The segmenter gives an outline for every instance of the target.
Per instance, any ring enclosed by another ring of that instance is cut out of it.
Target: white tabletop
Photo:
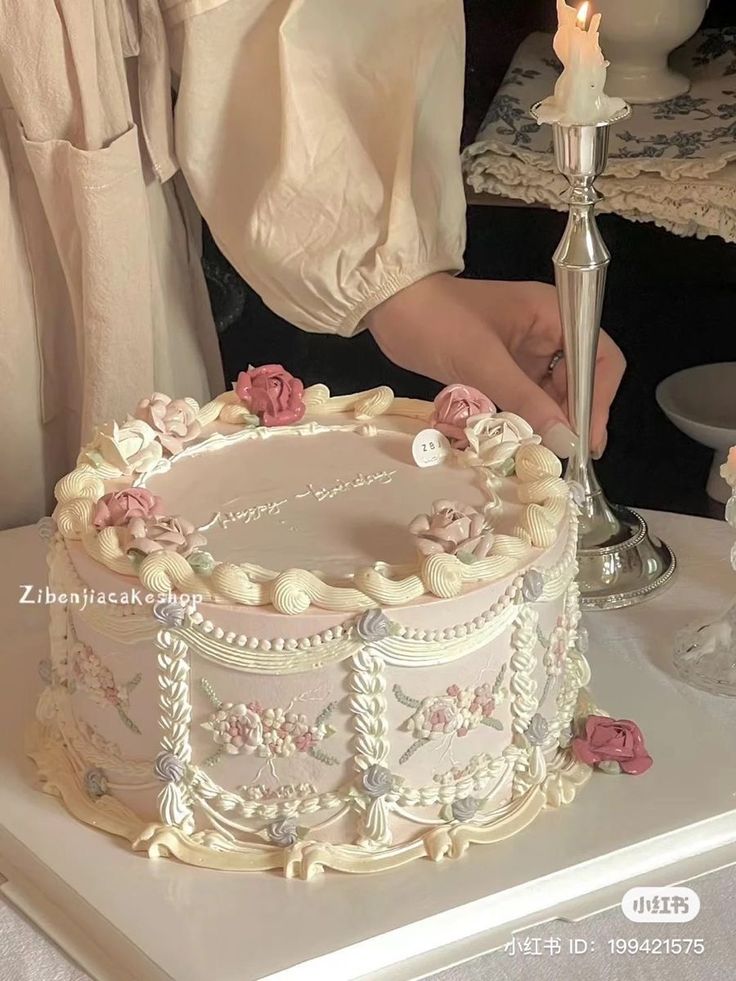
[[[473,981],[482,979],[571,978],[658,978],[666,976],[671,981],[688,978],[732,978],[736,949],[732,911],[736,895],[736,872],[730,867],[691,882],[701,899],[701,913],[691,924],[650,927],[627,922],[618,908],[577,923],[552,922],[517,935],[514,953],[497,951],[437,975],[447,981]],[[706,618],[720,611],[734,595],[736,582],[727,560],[733,533],[724,523],[676,515],[648,514],[652,527],[674,547],[680,561],[679,579],[666,603],[659,602],[662,608],[656,642],[652,643],[652,605],[589,616],[593,671],[597,655],[640,661],[642,672],[657,672],[661,685],[675,685],[695,707],[724,724],[724,734],[735,732],[736,703],[682,687],[670,672],[670,648],[673,631],[695,619]],[[88,977],[33,925],[0,897],[0,981],[81,981]],[[703,954],[654,954],[617,955],[610,952],[609,942],[621,938],[703,938],[705,949]],[[8,559],[29,551],[38,555],[34,565],[40,578],[43,574],[42,553],[33,528],[0,533],[0,569],[8,567]],[[11,638],[19,623],[18,593],[12,595],[12,575],[2,577],[6,587],[0,596],[0,624],[3,638]],[[673,732],[673,753],[678,743],[686,734]],[[576,941],[580,953],[569,953],[570,943]],[[707,760],[704,765],[717,766],[717,760]],[[655,876],[651,884],[662,884]]]

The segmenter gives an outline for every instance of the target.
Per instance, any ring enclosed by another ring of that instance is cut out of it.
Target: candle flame
[[[577,26],[583,30],[587,29],[588,14],[590,5],[589,0],[586,0],[580,7],[577,14],[576,21]]]

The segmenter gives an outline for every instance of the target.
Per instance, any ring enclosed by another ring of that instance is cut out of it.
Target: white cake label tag
[[[424,468],[438,465],[449,455],[451,448],[448,439],[436,429],[424,429],[417,434],[412,445],[412,455],[417,466]]]

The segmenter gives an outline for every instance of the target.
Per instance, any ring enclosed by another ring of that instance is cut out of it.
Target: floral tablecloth
[[[608,169],[597,185],[606,198],[599,208],[638,221],[651,221],[680,235],[703,237],[711,234],[736,242],[736,28],[701,31],[672,57],[673,66],[692,78],[691,92],[664,103],[634,107],[631,119],[613,128]],[[530,106],[552,93],[560,67],[552,51],[551,35],[537,33],[528,37],[519,48],[503,82],[492,103],[475,142],[465,150],[463,158],[467,181],[475,190],[563,209],[558,196],[566,184],[554,168],[550,126],[539,127],[529,114]]]

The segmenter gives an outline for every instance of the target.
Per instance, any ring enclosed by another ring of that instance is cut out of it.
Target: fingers
[[[601,332],[598,351],[591,423],[591,447],[594,455],[600,456],[605,448],[607,437],[607,425],[610,408],[624,374],[626,366],[624,355],[608,334]]]
[[[625,359],[622,353],[610,336],[602,332],[600,338],[596,367],[596,374],[591,417],[591,447],[594,458],[600,457],[604,452],[607,441],[607,426],[610,407],[617,392],[626,367]],[[564,412],[568,413],[567,393],[566,364],[562,360],[542,382],[542,386],[558,403]]]
[[[595,457],[603,454],[607,440],[607,427],[609,412],[625,371],[626,363],[622,352],[609,335],[602,331],[600,335],[596,366],[596,374],[591,419],[591,447]],[[540,284],[526,284],[529,289],[536,288],[529,294],[535,298],[535,326],[547,346],[562,346],[562,333],[554,288],[544,287]],[[555,368],[551,376],[542,380],[541,384],[566,412],[567,406],[566,366],[561,362]]]
[[[558,364],[549,375],[550,358],[563,342],[554,288],[534,283],[518,284],[460,280],[442,274],[431,276],[403,290],[376,307],[365,321],[385,355],[400,366],[446,383],[459,381],[482,390],[501,408],[520,414],[543,438],[554,429],[557,453],[571,437],[568,420],[564,364]],[[621,380],[625,365],[623,355],[608,335],[601,334],[596,367],[596,383],[592,411],[592,449],[600,452],[604,446],[608,412]]]
[[[461,354],[454,359],[454,370],[457,377],[463,377],[467,383],[487,393],[501,408],[515,413],[523,418],[542,436],[556,424],[561,424],[565,429],[569,429],[569,423],[561,406],[520,368],[502,343],[493,335],[485,332],[482,345],[468,347],[469,355]]]

